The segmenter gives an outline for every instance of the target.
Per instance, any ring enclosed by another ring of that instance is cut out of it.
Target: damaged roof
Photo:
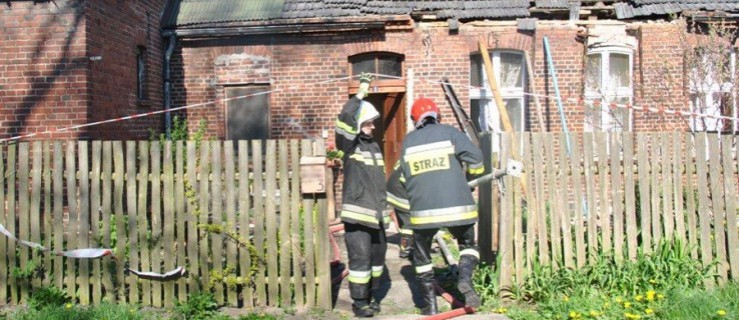
[[[508,19],[525,18],[531,16],[529,9],[552,9],[559,10],[579,7],[581,2],[593,3],[585,0],[397,0],[175,0],[171,2],[170,15],[164,20],[165,28],[212,25],[224,23],[254,22],[281,19],[335,18],[348,17],[408,15],[432,15],[439,19]],[[683,11],[702,10],[735,12],[739,11],[739,0],[623,0],[611,1],[605,0],[600,3],[610,4],[619,19],[678,13]]]

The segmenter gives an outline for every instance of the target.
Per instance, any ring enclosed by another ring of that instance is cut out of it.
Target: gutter
[[[170,63],[171,57],[176,46],[177,38],[173,34],[167,38],[169,38],[168,45],[164,58],[163,71],[164,93],[164,108],[167,112],[165,114],[165,130],[167,139],[171,139],[171,132],[172,124],[171,113],[167,110],[171,109],[171,90],[170,67]]]

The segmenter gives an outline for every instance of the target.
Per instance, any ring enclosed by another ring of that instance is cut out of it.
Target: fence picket
[[[327,194],[323,194],[318,199],[318,214],[316,220],[315,230],[316,250],[316,276],[318,285],[317,290],[317,307],[325,310],[329,310],[332,304],[331,293],[332,287],[331,280],[330,259],[328,242],[329,232],[328,209],[327,199],[326,198]],[[314,142],[315,155],[325,156],[325,145],[323,139],[319,139]],[[332,171],[328,170],[327,175],[326,185],[330,185],[333,180]]]
[[[238,226],[238,222],[236,216],[236,202],[237,191],[234,179],[235,177],[235,162],[231,159],[236,159],[234,156],[234,145],[232,140],[226,140],[223,147],[224,153],[224,167],[225,171],[224,178],[224,189],[226,193],[225,202],[226,206],[225,213],[226,221],[225,225],[229,232],[236,232]],[[233,271],[229,272],[228,276],[232,277],[238,265],[237,243],[231,239],[227,238],[226,251],[226,265],[228,269]],[[238,306],[236,286],[231,285],[227,282],[225,287],[227,296],[227,301],[228,305],[234,307]]]
[[[610,183],[608,181],[608,167],[607,134],[602,132],[595,133],[597,152],[596,156],[598,163],[598,197],[599,195],[598,204],[598,225],[601,229],[601,244],[602,252],[607,254],[612,252],[611,227],[611,213],[609,207],[608,187]]]
[[[7,209],[6,222],[5,226],[7,231],[11,234],[16,234],[16,223],[17,219],[16,210],[16,201],[12,201],[16,196],[16,180],[17,166],[16,161],[18,144],[9,144],[7,147],[7,163],[5,175],[7,182]],[[5,272],[10,272],[17,267],[16,251],[17,241],[8,241],[8,268]],[[8,283],[10,287],[11,303],[16,304],[20,302],[20,298],[18,288],[18,282],[15,276],[9,276]]]
[[[266,145],[266,163],[265,167],[266,171],[265,178],[265,215],[266,235],[272,236],[277,234],[277,211],[276,203],[277,191],[276,172],[277,168],[276,163],[276,140],[267,140]],[[266,253],[268,286],[268,305],[273,306],[278,306],[278,301],[279,290],[278,283],[278,250],[276,241],[268,241]],[[255,195],[258,197],[263,195]]]
[[[671,135],[663,132],[659,134],[660,138],[661,168],[661,179],[662,207],[665,237],[671,240],[674,234],[674,217],[672,195],[672,164],[671,153],[672,144],[670,140]]]
[[[523,231],[523,219],[521,203],[521,194],[522,192],[520,179],[513,179],[511,176],[509,182],[510,189],[509,189],[513,196],[512,199],[511,207],[513,214],[513,237],[515,272],[515,280],[517,284],[523,283],[524,273],[525,269],[524,260],[525,255],[524,246],[525,241]],[[509,148],[511,148],[511,154],[513,159],[521,159],[520,148],[513,148],[513,141],[520,141],[522,136],[518,133],[511,133],[512,137],[509,141]]]
[[[304,230],[301,229],[300,212],[300,162],[299,141],[293,139],[290,143],[290,170],[292,175],[290,187],[290,192],[291,196],[290,201],[290,226],[289,235],[290,247],[292,254],[292,264],[294,288],[294,302],[298,308],[302,308],[305,304],[304,299],[303,275],[302,270],[301,256],[303,256],[303,249],[300,244],[300,236],[304,234]],[[302,215],[309,215],[304,210]]]
[[[172,141],[166,141],[163,146],[163,163],[162,170],[163,193],[162,197],[163,203],[163,217],[161,221],[163,229],[162,240],[162,249],[163,271],[168,271],[174,269],[177,258],[177,253],[178,249],[174,240],[177,221],[175,218],[175,202],[174,179],[174,159],[173,161],[174,151]],[[175,290],[175,282],[171,281],[167,281],[163,283],[164,296],[163,305],[167,308],[172,308],[176,299]]]
[[[43,168],[42,159],[42,141],[34,141],[32,145],[32,168],[30,173],[31,177],[31,186],[29,220],[30,234],[30,241],[37,243],[42,244],[41,235],[41,223],[42,219],[41,210],[41,180]],[[30,255],[31,261],[36,261],[42,264],[46,257],[36,250],[31,250]],[[41,278],[34,276],[30,286],[32,290],[41,287]]]
[[[596,186],[594,168],[594,160],[593,141],[594,137],[593,133],[587,132],[583,134],[583,160],[587,207],[587,211],[588,215],[586,223],[587,223],[587,239],[588,243],[587,250],[588,261],[593,264],[597,256],[598,248],[597,225],[598,220],[596,198]]]
[[[313,308],[316,304],[316,283],[315,278],[316,270],[314,250],[314,239],[313,235],[315,230],[313,223],[315,202],[312,195],[303,198],[303,203],[302,203],[304,215],[303,218],[304,244],[304,256],[306,260],[305,266],[306,308]],[[312,150],[312,142],[304,140],[301,143],[301,154],[306,156],[313,155]]]
[[[18,234],[21,239],[29,239],[30,229],[30,222],[29,185],[29,155],[29,146],[27,142],[21,142],[18,147],[18,153],[19,159],[17,167],[18,184]],[[31,260],[31,250],[26,246],[20,245],[17,251],[20,270],[26,271]],[[30,289],[31,277],[19,277],[20,293],[20,297],[21,301],[28,301]]]
[[[710,220],[710,209],[708,205],[710,201],[708,192],[708,188],[702,187],[698,187],[698,214],[700,229],[700,240],[701,260],[704,266],[710,265],[713,260],[712,250]],[[700,132],[695,135],[697,186],[708,186],[707,168],[706,139],[707,137],[705,132]],[[706,278],[705,283],[708,287],[713,285],[713,281]]]
[[[113,148],[114,182],[114,218],[116,229],[116,258],[119,261],[124,261],[127,235],[125,231],[126,229],[125,219],[127,218],[124,209],[124,177],[125,173],[123,141],[114,141],[112,146]],[[131,288],[126,289],[126,283],[128,282],[124,273],[124,268],[119,264],[116,269],[116,285],[119,302],[125,302],[127,291],[131,291]],[[130,219],[135,219],[135,217],[127,217]],[[130,274],[129,279],[133,278]]]
[[[53,187],[54,191],[53,200],[53,250],[57,252],[64,250],[64,235],[63,212],[64,201],[63,197],[64,179],[64,159],[63,146],[61,141],[55,141],[53,147]],[[64,262],[62,256],[55,256],[53,261],[54,286],[60,289],[64,289]],[[9,265],[6,270],[11,270]],[[10,152],[7,157],[10,159]],[[10,206],[10,202],[7,204]]]
[[[693,157],[693,151],[695,150],[695,146],[692,134],[687,133],[683,135],[686,153],[684,151],[683,156],[686,160],[686,192],[687,196],[686,213],[685,211],[688,233],[688,244],[690,248],[691,256],[694,260],[698,260],[698,252],[699,244],[698,240],[699,236],[699,232],[697,228],[696,196],[695,181],[697,181],[697,177],[695,177],[696,162]]]
[[[529,203],[526,208],[527,208],[526,230],[525,234],[526,240],[526,266],[527,274],[531,272],[533,263],[536,253],[536,248],[538,231],[537,228],[539,222],[538,213],[535,203]],[[531,134],[528,132],[523,132],[523,143],[524,153],[522,157],[523,165],[524,168],[532,168],[533,164],[532,160],[531,143]],[[534,174],[526,174],[525,177],[528,180],[524,183],[529,186],[535,186]],[[528,191],[532,195],[523,195],[527,197],[527,202],[529,197],[533,197],[536,193],[535,187]]]
[[[617,261],[623,259],[624,255],[623,249],[624,241],[624,225],[623,202],[621,160],[621,145],[620,136],[615,133],[609,134],[610,140],[610,162],[611,196],[613,231],[612,229],[614,255]]]
[[[722,147],[724,183],[725,205],[726,211],[727,233],[727,245],[730,268],[730,274],[732,279],[736,281],[739,277],[739,225],[737,219],[737,171],[733,164],[732,150],[736,150],[736,144],[734,142],[737,137],[730,135],[724,135],[722,138]],[[739,166],[739,161],[736,162]]]
[[[3,287],[0,290],[0,306],[4,306],[7,305],[8,297],[7,293],[8,275],[10,271],[8,264],[8,259],[10,255],[7,254],[13,250],[8,250],[10,245],[14,245],[14,242],[3,236],[0,236],[0,283]],[[6,218],[5,204],[7,200],[5,196],[5,186],[7,182],[10,190],[10,180],[5,180],[8,174],[5,170],[5,164],[4,159],[0,157],[0,173],[2,176],[0,179],[0,203],[4,204],[0,206],[0,222],[7,230],[8,226],[8,222]],[[0,145],[0,153],[5,154],[5,145]]]
[[[586,198],[584,196],[582,188],[582,171],[580,159],[583,157],[580,151],[579,143],[576,142],[572,144],[570,164],[571,182],[572,180],[573,199],[575,206],[574,214],[575,234],[576,266],[579,268],[586,264],[586,244],[584,238],[583,221],[586,216],[587,208]],[[573,135],[574,139],[578,137]]]
[[[176,241],[175,243],[177,256],[176,261],[176,266],[187,266],[187,260],[186,247],[188,247],[186,223],[188,220],[186,208],[184,173],[185,160],[184,155],[185,153],[183,140],[175,141],[175,166],[174,185],[175,193],[174,197],[175,213],[174,212]],[[176,284],[177,288],[177,301],[182,302],[186,302],[188,294],[186,277],[177,280]]]
[[[100,191],[101,173],[101,163],[102,141],[92,141],[92,167],[90,173],[90,229],[92,237],[90,245],[93,247],[100,248],[102,244],[100,240],[102,235],[100,230],[101,216],[101,195]],[[92,262],[92,275],[90,282],[92,286],[91,297],[93,303],[98,304],[101,302],[102,292],[101,279],[102,275],[101,268],[101,259],[94,259]]]
[[[544,175],[546,171],[544,170],[534,170],[533,166],[523,168],[527,171],[527,176],[533,176],[535,181],[535,198],[540,200],[536,203],[530,205],[535,206],[538,213],[538,242],[539,263],[543,265],[549,264],[549,244],[548,231],[549,229],[547,216],[552,214],[547,212],[545,202],[545,193],[544,182],[546,178]],[[536,138],[532,141],[533,149],[533,163],[534,163],[540,166],[545,162],[543,152],[542,139]]]
[[[149,176],[151,183],[151,202],[149,220],[150,218],[150,229],[151,235],[147,244],[151,261],[150,270],[154,272],[162,272],[162,259],[161,254],[163,230],[162,215],[161,161],[162,157],[161,148],[162,147],[159,141],[152,141],[150,144],[150,156],[151,172]],[[162,301],[163,287],[161,282],[155,281],[148,281],[151,283],[152,297],[152,305],[155,307],[163,307]]]
[[[279,237],[280,241],[279,260],[280,298],[280,305],[284,307],[290,305],[292,296],[291,279],[290,271],[291,273],[290,235],[290,197],[288,165],[289,161],[288,146],[287,140],[279,140],[278,145],[278,157],[279,187],[280,201],[279,208]]]
[[[265,239],[265,235],[264,188],[264,182],[262,173],[263,171],[262,140],[252,140],[252,156],[254,177],[252,198],[254,202],[254,210],[252,215],[254,222],[254,248],[259,260],[257,264],[255,279],[256,305],[261,306],[267,306],[266,279],[265,280],[266,266],[266,261],[264,243]]]
[[[238,182],[239,202],[238,206],[239,232],[240,239],[245,242],[245,246],[239,246],[240,277],[251,280],[248,284],[242,287],[243,305],[247,308],[253,307],[253,289],[254,285],[251,274],[251,269],[252,263],[258,263],[258,261],[252,261],[250,252],[248,246],[252,245],[249,235],[252,230],[250,212],[251,208],[250,193],[249,195],[251,185],[250,181],[249,158],[249,143],[243,139],[238,142]]]
[[[642,242],[642,249],[644,253],[651,253],[652,244],[652,230],[650,226],[651,224],[650,187],[650,163],[648,160],[648,144],[650,136],[645,133],[641,132],[637,134],[637,159],[639,188],[640,210],[640,222]]]
[[[677,238],[681,240],[683,244],[686,244],[686,236],[684,206],[683,200],[684,192],[684,183],[682,171],[683,164],[687,164],[687,159],[689,158],[682,156],[686,153],[682,147],[681,135],[677,132],[673,132],[671,135],[672,145],[673,145],[671,154],[673,171],[673,190],[675,227],[675,231],[677,234]]]
[[[623,167],[624,177],[625,207],[624,213],[625,217],[625,222],[626,240],[628,252],[628,258],[632,261],[636,260],[638,249],[637,243],[638,229],[636,218],[636,208],[634,172],[633,141],[634,136],[632,132],[623,132]]]
[[[77,249],[78,212],[76,192],[77,194],[76,181],[76,166],[75,143],[69,142],[67,146],[66,169],[66,183],[68,210],[68,222],[65,234],[67,246],[66,249]],[[68,296],[76,296],[76,277],[74,272],[66,272],[66,287]],[[66,259],[67,263],[67,270],[76,270],[76,259]]]
[[[78,228],[78,244],[77,248],[89,248],[90,213],[89,212],[89,180],[88,157],[88,141],[78,141],[78,148],[79,188],[78,195],[79,199]],[[85,304],[90,304],[90,296],[89,285],[90,287],[89,259],[80,259],[78,262],[78,270],[79,274],[78,283],[79,287],[78,292],[80,303]]]
[[[52,208],[52,187],[51,170],[52,166],[51,149],[51,141],[43,141],[43,188],[44,192],[43,207],[43,230],[44,240],[42,244],[47,248],[51,249],[53,245],[52,230],[53,223]],[[43,279],[43,286],[47,287],[51,286],[52,276],[53,255],[47,254],[43,254],[44,265],[47,269],[47,273]],[[0,299],[0,305],[5,304],[5,300]],[[0,261],[4,259],[1,252],[0,255]],[[0,203],[2,203],[3,197],[0,195]],[[2,241],[0,241],[0,247],[2,247]],[[1,166],[0,168],[0,172],[3,172]],[[2,189],[0,189],[0,193],[3,193]],[[2,210],[0,210],[0,215],[2,215]],[[0,283],[5,283],[4,281],[0,281]],[[5,291],[4,289],[0,289],[0,291]],[[2,181],[0,181],[0,185],[2,185]],[[0,264],[2,267],[2,261]]]
[[[201,225],[205,225],[209,223],[208,216],[212,211],[210,209],[210,185],[210,167],[211,169],[210,159],[211,141],[202,141],[200,147],[200,160],[198,174],[198,180],[199,184],[198,193],[198,208],[195,213],[198,220],[199,248],[199,258],[200,284],[203,290],[211,290],[210,279],[210,273],[211,267],[208,260],[209,255],[209,242],[210,236]]]
[[[563,256],[559,222],[560,218],[559,200],[557,196],[557,174],[554,168],[554,160],[553,137],[551,133],[545,133],[542,137],[544,141],[544,153],[546,155],[546,168],[547,190],[549,206],[550,228],[551,254],[551,260],[554,268],[558,268],[562,266]]]
[[[186,145],[187,163],[187,174],[184,182],[186,187],[187,199],[187,212],[185,220],[187,224],[187,266],[192,276],[187,277],[188,291],[196,292],[201,290],[200,281],[200,275],[199,240],[198,233],[199,233],[197,217],[197,197],[198,193],[197,172],[197,166],[200,161],[197,155],[197,145],[195,141],[187,141]]]
[[[222,196],[223,192],[222,177],[222,150],[220,141],[213,141],[211,144],[211,171],[211,175],[212,179],[211,184],[211,211],[207,211],[210,218],[208,223],[221,228],[223,220],[223,201]],[[224,270],[223,265],[224,261],[223,238],[221,235],[213,233],[210,238],[211,240],[211,269],[215,274],[222,275]],[[212,282],[215,299],[219,304],[224,304],[224,281],[214,278]]]
[[[150,163],[149,158],[149,143],[145,141],[140,141],[138,145],[139,163],[137,209],[137,234],[139,246],[140,260],[140,270],[152,271],[151,264],[150,249],[150,241],[147,233],[151,232],[151,236],[153,239],[153,228],[150,224],[148,214],[150,209],[147,204],[147,195],[149,192],[149,167]],[[152,295],[153,289],[150,281],[141,281],[141,294],[142,304],[146,306],[153,306]],[[133,276],[129,274],[130,283],[134,283],[138,280]]]
[[[515,257],[514,238],[515,234],[513,229],[514,225],[513,218],[514,220],[513,205],[513,193],[511,181],[511,177],[506,176],[502,178],[505,186],[508,186],[501,197],[500,204],[501,208],[500,212],[499,229],[499,250],[501,270],[499,286],[503,288],[509,288],[513,287],[513,279],[515,276]],[[510,151],[510,144],[505,144],[501,143],[501,166],[504,166],[511,157]],[[506,141],[508,133],[503,133],[501,142]],[[501,295],[505,293],[501,291]]]
[[[570,193],[565,190],[571,190],[570,185],[570,158],[567,147],[567,133],[557,133],[559,150],[558,186],[556,187],[557,203],[557,214],[559,218],[563,247],[564,265],[568,268],[575,268],[575,263],[573,257],[573,252],[571,224],[573,214],[571,208]],[[579,199],[574,201],[580,201]]]
[[[125,179],[126,197],[127,203],[126,210],[127,224],[122,221],[119,224],[127,227],[127,235],[129,246],[129,264],[133,269],[141,270],[140,245],[146,243],[139,241],[138,221],[141,219],[137,202],[137,149],[135,141],[126,141],[125,174]],[[128,292],[128,298],[131,303],[138,303],[140,300],[139,286],[137,278],[129,275],[127,278]],[[124,234],[124,232],[116,232],[119,233]]]
[[[663,235],[663,219],[662,215],[660,194],[661,186],[660,171],[661,173],[660,148],[660,138],[659,133],[652,133],[650,138],[652,142],[650,150],[650,162],[651,166],[650,177],[651,181],[650,186],[651,193],[650,195],[652,236],[654,244],[658,244],[661,240]]]
[[[102,199],[101,203],[102,211],[101,223],[102,241],[103,248],[111,248],[111,234],[112,230],[111,221],[112,217],[111,213],[113,209],[112,204],[112,145],[110,141],[104,141],[102,145]],[[115,262],[109,257],[105,257],[102,263],[102,288],[106,301],[115,302],[114,293],[115,289],[112,280],[114,276],[109,266]]]
[[[725,230],[726,226],[724,202],[725,197],[723,183],[719,180],[722,178],[721,167],[720,135],[716,134],[708,134],[709,150],[709,178],[710,184],[711,204],[713,215],[715,261],[717,261],[718,280],[718,284],[723,285],[727,280],[727,276],[729,268],[727,259],[726,240]]]

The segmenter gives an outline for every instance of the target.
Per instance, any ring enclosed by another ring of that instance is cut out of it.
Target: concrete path
[[[385,284],[380,290],[382,312],[372,319],[398,319],[403,320],[420,319],[424,317],[418,314],[418,307],[421,303],[419,290],[416,285],[414,269],[408,260],[399,258],[398,239],[395,228],[391,226],[387,231],[388,241],[388,249],[386,257],[386,269],[383,275]],[[348,288],[348,282],[345,278],[340,285],[334,287],[334,312],[349,318],[354,317],[350,307],[352,302]],[[462,320],[486,319],[499,320],[510,320],[506,316],[497,314],[483,314],[479,313],[452,318]],[[347,256],[343,234],[337,237],[341,252],[341,262],[347,264]],[[437,303],[441,311],[450,311],[450,304],[441,297],[437,297]],[[333,272],[340,272],[338,269]]]

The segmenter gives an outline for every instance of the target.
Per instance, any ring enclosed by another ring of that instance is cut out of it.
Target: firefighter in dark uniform
[[[469,138],[456,128],[439,123],[440,110],[432,100],[420,97],[414,102],[411,112],[411,118],[417,129],[406,136],[403,142],[399,163],[401,172],[400,181],[405,185],[410,203],[411,221],[414,238],[413,264],[422,293],[422,299],[426,305],[422,310],[423,315],[430,315],[438,313],[434,283],[433,265],[430,256],[430,246],[434,236],[440,228],[446,228],[457,240],[460,249],[458,289],[464,296],[466,305],[476,307],[480,306],[480,299],[472,284],[472,273],[479,261],[479,255],[474,226],[478,217],[477,206],[467,182],[465,171],[470,178],[474,178],[484,173],[483,157],[480,149],[473,144]],[[466,164],[466,171],[462,164]]]
[[[413,231],[410,227],[410,205],[404,185],[400,182],[399,177],[400,177],[399,162],[394,169],[386,184],[387,194],[387,201],[393,208],[398,219],[398,227],[400,235],[399,252],[399,258],[408,258],[412,251],[413,243]]]
[[[358,93],[343,106],[336,123],[336,146],[344,152],[344,174],[342,204],[340,216],[345,228],[345,240],[348,253],[349,271],[348,279],[351,298],[353,299],[352,310],[357,317],[371,317],[380,311],[380,302],[372,298],[372,291],[379,289],[379,278],[383,273],[387,246],[386,242],[385,229],[389,221],[388,208],[386,198],[384,161],[379,145],[373,140],[374,120],[378,118],[379,114],[372,104],[362,100],[367,94],[371,77],[363,74],[360,79],[360,87]]]

